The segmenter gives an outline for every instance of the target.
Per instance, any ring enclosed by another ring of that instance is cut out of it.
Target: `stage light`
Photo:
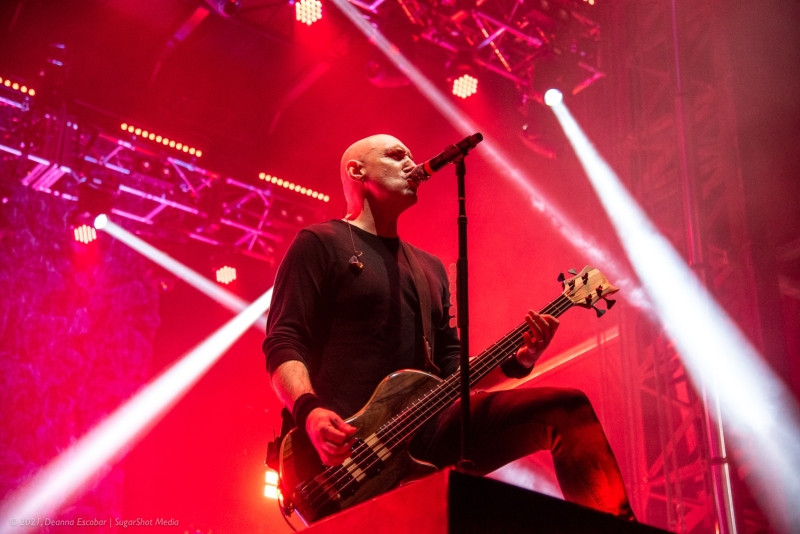
[[[97,239],[96,227],[94,223],[97,216],[104,213],[109,213],[116,198],[118,184],[112,175],[99,174],[85,178],[83,182],[79,184],[77,195],[77,206],[68,214],[68,223],[75,241],[85,244],[91,243]]]
[[[133,159],[133,169],[141,174],[148,175],[152,176],[154,172],[155,166],[154,162],[147,156],[138,154],[134,154]]]
[[[546,91],[544,95],[544,103],[548,106],[552,107],[563,102],[563,95],[560,90],[553,88]]]
[[[459,52],[445,64],[445,69],[452,94],[460,98],[465,99],[477,93],[478,88],[478,76],[474,64],[474,59],[471,53],[465,52]]]
[[[108,222],[108,216],[105,214],[99,214],[94,220],[93,224],[95,229],[101,230],[105,227]]]
[[[308,188],[263,172],[261,172],[257,177],[261,180],[276,185],[303,195],[311,197],[327,203],[330,199],[329,195],[318,192],[310,188]]]
[[[565,105],[561,102],[552,108],[604,207],[636,272],[654,304],[654,311],[682,358],[685,368],[699,388],[712,399],[709,411],[714,418],[722,414],[725,422],[735,429],[733,437],[742,441],[740,450],[751,469],[760,490],[753,493],[766,509],[788,496],[800,494],[800,422],[797,415],[800,411],[790,391],[765,363],[764,359],[693,272],[665,236],[661,234],[611,168],[595,149]],[[786,519],[789,525],[800,526],[800,507],[786,509],[786,517],[775,518],[780,524]],[[717,466],[727,478],[728,463]],[[718,503],[728,510],[734,510],[732,502]]]
[[[456,96],[465,99],[477,92],[478,79],[469,74],[463,74],[453,80],[452,93]]]
[[[4,86],[12,90],[23,94],[29,96],[35,96],[36,92],[33,88],[30,88],[24,84],[14,81],[6,77],[0,76],[0,85]]]
[[[279,482],[279,474],[275,471],[268,468],[265,474],[264,496],[269,499],[278,500],[281,496],[280,491],[278,486]]]
[[[310,25],[322,18],[322,3],[318,0],[300,0],[295,4],[296,20],[305,24]]]
[[[226,265],[221,267],[215,271],[216,277],[217,282],[228,285],[237,279],[237,272],[236,268]]]
[[[200,158],[203,154],[202,150],[187,144],[179,142],[152,131],[142,128],[126,122],[120,124],[120,130],[131,133],[140,138],[147,141],[152,141],[156,144],[160,144],[175,149],[179,152],[186,153]]]
[[[97,239],[97,234],[95,229],[93,226],[86,224],[81,224],[73,229],[73,233],[75,241],[85,244],[91,243]]]

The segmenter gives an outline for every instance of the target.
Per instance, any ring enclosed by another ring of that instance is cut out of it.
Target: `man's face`
[[[403,143],[394,137],[386,135],[380,135],[373,138],[369,148],[361,159],[363,176],[366,178],[364,182],[365,194],[370,198],[382,204],[389,204],[404,209],[414,204],[417,198],[416,192],[418,184],[408,177],[415,166],[411,153]]]

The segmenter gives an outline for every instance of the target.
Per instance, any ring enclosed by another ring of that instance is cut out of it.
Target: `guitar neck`
[[[383,443],[391,448],[399,445],[415,433],[424,424],[460,397],[461,371],[457,371],[427,393],[415,403],[389,421],[378,432],[379,437]],[[513,329],[470,362],[470,388],[519,349],[524,342],[523,333],[529,329],[525,322]],[[541,310],[540,314],[559,316],[574,304],[562,294]]]
[[[470,361],[470,387],[473,386],[519,349],[524,344],[523,333],[529,330],[528,324],[524,322],[513,329],[476,357]],[[546,314],[558,317],[574,304],[562,294],[540,310],[539,314]],[[457,386],[461,383],[460,370],[449,377],[446,381],[454,380]]]

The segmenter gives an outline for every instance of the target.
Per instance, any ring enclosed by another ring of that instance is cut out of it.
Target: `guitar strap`
[[[426,370],[434,374],[438,374],[440,370],[435,364],[433,359],[434,339],[432,332],[431,299],[430,290],[427,279],[422,269],[412,248],[406,242],[401,241],[403,252],[410,266],[415,287],[418,296],[424,336],[423,341],[424,346]]]

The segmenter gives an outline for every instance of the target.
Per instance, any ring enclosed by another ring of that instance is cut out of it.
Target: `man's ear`
[[[352,180],[362,182],[366,179],[364,172],[364,168],[360,161],[354,160],[349,160],[346,165],[348,175]]]

